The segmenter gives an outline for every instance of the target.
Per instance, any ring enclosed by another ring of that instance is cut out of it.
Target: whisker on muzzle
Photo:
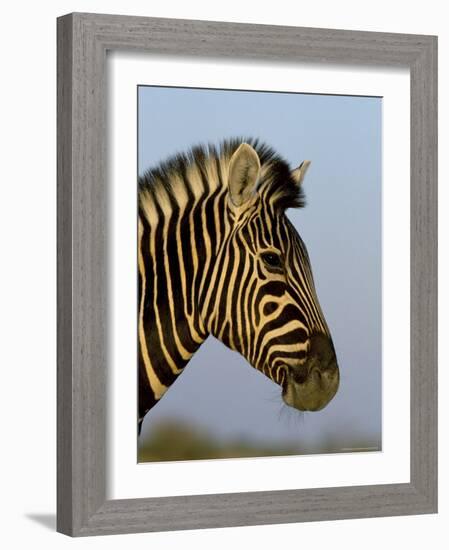
[[[278,416],[278,420],[283,423],[287,426],[291,427],[291,426],[295,427],[304,428],[306,420],[306,416],[305,412],[293,408],[282,402],[280,405]]]

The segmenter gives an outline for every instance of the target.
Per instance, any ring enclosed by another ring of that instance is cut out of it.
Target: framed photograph
[[[139,294],[138,337],[139,373],[139,462],[265,456],[278,456],[357,451],[381,451],[381,97],[156,86],[138,86],[139,231],[138,236]],[[234,172],[250,186],[247,193],[255,202],[232,198]],[[273,148],[272,143],[294,160],[300,151],[321,166],[302,160],[290,165]],[[258,137],[232,137],[236,128]],[[296,414],[323,410],[331,400],[333,405],[320,415]],[[344,383],[340,384],[338,362],[344,362]],[[351,319],[359,319],[353,331],[346,331]],[[117,93],[117,110],[125,100]],[[119,156],[122,144],[111,155]],[[115,57],[116,73],[121,62]]]
[[[58,532],[77,536],[431,513],[437,509],[437,38],[427,36],[72,13],[58,19]]]

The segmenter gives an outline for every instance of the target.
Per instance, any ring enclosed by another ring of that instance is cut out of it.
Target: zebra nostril
[[[321,357],[317,355],[308,356],[308,360],[303,364],[299,366],[290,367],[289,372],[290,376],[290,380],[297,384],[302,385],[308,382],[314,382],[324,389],[335,383],[335,377],[339,377],[339,371],[335,356],[329,361],[323,362]]]
[[[298,384],[304,384],[308,378],[309,374],[309,372],[308,368],[304,365],[301,365],[303,366],[293,368],[292,371],[292,377],[294,381]]]

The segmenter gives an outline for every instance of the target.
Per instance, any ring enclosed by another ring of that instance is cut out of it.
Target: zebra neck
[[[217,277],[216,259],[224,238],[229,232],[229,223],[225,217],[226,190],[218,188],[194,201],[190,206],[157,201],[151,196],[145,197],[145,204],[139,213],[138,253],[139,271],[139,413],[142,417],[163,395],[183,370],[191,358],[209,334],[209,320],[204,317],[214,302],[214,290],[210,285]]]

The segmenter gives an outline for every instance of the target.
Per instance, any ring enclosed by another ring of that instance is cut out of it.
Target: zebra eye
[[[261,255],[262,259],[267,266],[273,268],[281,268],[282,264],[281,257],[277,254],[273,252],[266,252],[262,254]]]

